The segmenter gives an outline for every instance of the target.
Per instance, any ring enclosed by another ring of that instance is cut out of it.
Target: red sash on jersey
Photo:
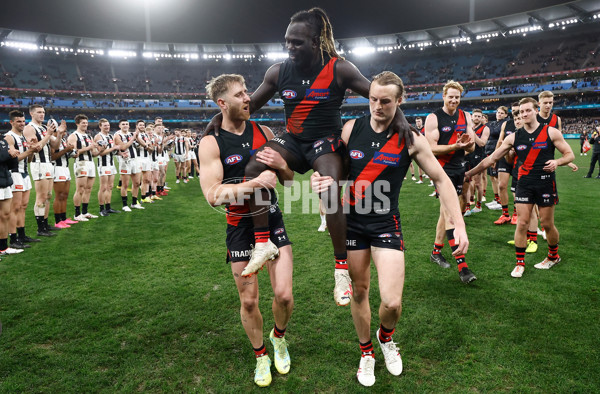
[[[303,133],[303,123],[310,113],[313,107],[319,103],[319,101],[303,99],[294,109],[287,121],[287,131],[297,135]],[[331,58],[330,60],[321,71],[309,89],[326,89],[332,84],[334,73],[334,65],[338,58]]]
[[[384,164],[374,163],[374,158],[372,158],[363,169],[354,181],[354,182],[349,188],[349,195],[348,202],[354,206],[357,200],[360,200],[364,198],[364,188],[360,194],[356,191],[355,186],[357,183],[366,181],[371,185],[377,178],[388,166]],[[398,147],[399,134],[395,133],[378,152],[396,154],[403,151],[405,144],[405,140],[403,139],[400,146]]]
[[[556,114],[552,114],[551,117],[550,122],[549,120],[548,126],[556,128],[558,127],[558,116]]]
[[[532,169],[535,162],[538,156],[542,149],[530,149],[523,163],[519,168],[518,173],[518,180],[524,175],[528,175]],[[549,125],[545,125],[540,132],[540,133],[534,142],[533,147],[537,143],[545,142],[549,136],[547,132]]]
[[[466,132],[466,118],[463,110],[458,109],[459,113],[459,117],[454,131],[447,144],[447,145],[451,145],[455,143],[458,139],[458,137]],[[448,153],[437,157],[439,163],[443,167],[450,162],[456,151],[452,151]]]
[[[242,205],[229,205],[227,208],[227,223],[234,226],[238,226],[243,217],[248,216],[250,211],[249,206],[247,201]],[[267,142],[266,137],[262,131],[261,127],[255,122],[251,121],[249,122],[252,124],[253,130],[252,146],[251,155],[259,148]]]

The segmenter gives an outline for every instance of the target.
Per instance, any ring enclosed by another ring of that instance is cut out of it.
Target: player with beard
[[[114,183],[114,177],[117,172],[114,163],[115,152],[120,149],[115,143],[112,135],[109,134],[110,130],[110,122],[103,118],[98,121],[99,125],[100,131],[94,138],[99,147],[98,168],[98,172],[100,180],[100,186],[98,192],[99,211],[101,216],[107,216],[111,213],[119,213],[120,211],[111,208],[111,200]]]
[[[514,147],[519,165],[518,180],[515,197],[515,202],[517,206],[517,227],[515,233],[516,266],[511,273],[512,277],[518,278],[522,277],[525,266],[525,255],[527,244],[527,231],[530,221],[530,216],[535,204],[538,205],[540,218],[546,232],[549,251],[547,258],[533,267],[540,269],[549,269],[561,261],[558,252],[559,233],[554,223],[554,217],[555,207],[558,202],[555,174],[556,167],[566,165],[574,159],[574,155],[570,147],[564,139],[561,132],[556,128],[540,124],[537,119],[538,112],[536,99],[528,97],[520,100],[519,112],[522,118],[524,127],[504,139],[501,146],[474,169],[469,171],[470,175],[484,170],[502,157]],[[555,148],[562,154],[561,158],[555,159]]]
[[[139,132],[137,128],[133,134],[129,132],[130,127],[129,122],[125,119],[119,120],[119,129],[114,136],[115,144],[119,146],[120,153],[118,157],[119,167],[119,172],[122,185],[121,190],[121,196],[124,212],[131,212],[131,208],[128,206],[127,195],[127,190],[130,178],[132,185],[132,202],[131,207],[135,209],[146,209],[137,202],[137,192],[139,188],[141,173],[141,167],[137,160],[137,151],[135,145]],[[134,189],[136,194],[133,194]]]
[[[449,80],[443,88],[443,107],[428,115],[425,122],[425,135],[431,146],[431,149],[453,184],[459,197],[462,213],[465,206],[462,190],[465,174],[465,164],[464,155],[473,151],[475,145],[470,114],[458,108],[464,88],[457,82]],[[457,264],[459,276],[463,283],[469,283],[477,279],[468,267],[464,254],[455,254],[459,247],[454,237],[455,222],[447,214],[441,205],[440,213],[437,225],[433,250],[430,256],[430,260],[444,268],[451,268],[449,264],[441,253],[444,243],[444,239],[447,238]]]
[[[93,159],[98,153],[98,146],[87,133],[88,123],[88,119],[86,115],[80,114],[75,117],[75,123],[78,129],[67,138],[69,144],[75,146],[76,154],[74,169],[76,180],[76,190],[73,196],[73,201],[75,209],[75,215],[74,220],[81,221],[88,221],[88,219],[99,217],[88,212],[88,206],[92,189],[95,181],[96,173],[96,168]]]
[[[393,375],[399,376],[403,369],[401,357],[392,337],[400,315],[405,272],[403,239],[398,207],[398,201],[403,179],[412,160],[416,160],[420,168],[424,168],[438,186],[441,204],[448,216],[456,225],[455,233],[458,247],[454,254],[465,254],[469,245],[457,197],[452,183],[435,158],[425,137],[417,133],[410,148],[404,140],[400,141],[397,134],[387,139],[388,130],[397,109],[403,99],[404,87],[401,79],[394,73],[386,71],[375,76],[371,84],[369,97],[370,115],[345,123],[341,136],[349,153],[349,183],[344,198],[344,210],[347,214],[348,229],[347,234],[348,262],[354,290],[351,306],[352,315],[359,341],[361,356],[357,377],[361,385],[370,386],[375,383],[374,366],[375,360],[370,331],[371,323],[371,311],[369,300],[371,257],[377,270],[381,303],[378,310],[380,322],[376,335],[382,351],[387,369]],[[311,177],[312,189],[318,192],[330,186],[332,177],[320,177],[316,171]]]
[[[7,142],[9,149],[13,149],[19,152],[18,156],[11,163],[10,169],[13,183],[11,184],[12,196],[8,227],[10,238],[10,247],[17,249],[21,249],[29,247],[28,242],[38,242],[39,240],[25,236],[25,216],[32,186],[27,170],[27,164],[28,160],[33,154],[35,150],[32,146],[28,146],[23,135],[23,131],[26,123],[23,112],[17,110],[9,112],[9,118],[12,129],[5,134],[4,139]]]
[[[352,289],[347,265],[345,217],[341,209],[339,182],[343,175],[342,149],[343,145],[340,139],[342,125],[340,109],[347,88],[368,98],[369,82],[352,63],[342,58],[336,51],[331,24],[325,12],[319,7],[293,14],[285,34],[285,44],[290,58],[282,63],[276,63],[267,70],[263,82],[251,96],[250,107],[251,113],[262,107],[278,92],[283,99],[287,133],[268,142],[266,146],[279,152],[291,169],[302,174],[313,169],[323,175],[333,177],[335,184],[319,196],[327,209],[327,225],[332,240],[335,263],[334,301],[343,306],[350,304]],[[249,275],[260,269],[265,262],[277,255],[277,249],[269,240],[268,217],[264,208],[258,201],[266,201],[267,190],[262,190],[262,199],[251,198],[250,206],[253,216],[256,245],[248,265],[242,275]],[[401,130],[411,144],[413,137],[408,123],[399,110],[392,124],[394,131]],[[246,176],[251,177],[259,176],[267,167],[253,158],[247,167]]]
[[[42,124],[45,118],[45,110],[40,104],[34,104],[29,108],[32,119],[23,131],[26,143],[35,146],[36,151],[33,155],[32,161],[30,165],[31,174],[34,181],[36,195],[34,209],[34,213],[38,227],[38,235],[43,236],[51,236],[56,235],[49,231],[53,229],[48,223],[48,218],[53,182],[53,167],[51,161],[51,150],[57,148],[59,141],[53,135],[56,130],[55,122],[49,121],[46,127]]]
[[[262,387],[268,386],[272,379],[270,370],[271,362],[265,347],[263,337],[263,320],[259,308],[258,275],[248,278],[241,275],[247,264],[254,238],[253,223],[249,215],[248,196],[263,187],[274,187],[278,178],[273,171],[267,170],[250,180],[244,180],[244,169],[250,158],[260,146],[274,137],[270,129],[249,121],[250,114],[249,110],[250,98],[247,93],[244,79],[241,75],[225,74],[211,80],[207,86],[207,94],[219,107],[223,116],[220,132],[207,134],[200,142],[201,157],[200,184],[207,201],[214,206],[225,205],[227,210],[227,261],[231,263],[231,269],[241,302],[240,312],[242,323],[256,355],[255,383]],[[292,279],[293,264],[291,243],[287,236],[281,213],[276,202],[271,200],[272,204],[269,209],[270,236],[278,250],[278,257],[267,264],[274,295],[272,306],[275,325],[269,336],[274,348],[275,368],[282,374],[288,374],[291,363],[286,341],[284,337],[293,308]],[[281,179],[293,179],[293,174],[281,157],[272,149],[266,149],[256,153],[258,160],[277,170]]]
[[[489,129],[483,122],[483,112],[479,109],[474,109],[471,116],[475,142],[474,151],[466,155],[467,165],[467,170],[475,167],[482,161],[485,156],[484,148],[489,137]],[[472,199],[469,197],[477,195],[475,206],[472,210],[465,212],[465,216],[469,216],[474,213],[478,213],[482,211],[481,203],[484,196],[483,190],[485,181],[486,181],[485,174],[478,174],[472,178],[463,188],[463,190],[468,190],[464,201],[469,201]]]
[[[485,152],[486,156],[490,155],[495,150],[500,134],[502,126],[505,121],[508,114],[504,107],[499,107],[496,111],[496,120],[486,123],[490,131],[490,136],[485,147]],[[494,199],[490,202],[485,204],[490,210],[501,210],[502,208],[500,202],[498,187],[498,173],[496,167],[495,166],[488,168],[488,175],[490,178],[494,195]]]
[[[417,117],[415,120],[415,127],[417,131],[418,132],[422,135],[424,135],[424,130],[423,121],[421,117]],[[415,183],[420,184],[424,183],[423,182],[423,178],[424,172],[421,168],[417,166],[419,175],[419,180]],[[414,173],[413,176],[413,180],[417,180],[414,177]]]
[[[498,183],[498,192],[502,213],[500,217],[493,224],[500,225],[512,222],[509,212],[508,205],[509,201],[508,190],[508,186],[513,168],[513,164],[503,157],[497,162],[496,167]],[[507,118],[505,122],[502,124],[496,148],[500,147],[504,139],[516,131],[514,119]],[[520,109],[518,101],[511,104],[511,110],[513,114]],[[509,112],[506,107],[503,106],[498,108],[501,109],[505,112]],[[513,214],[516,215],[516,208],[515,206]],[[516,216],[515,218],[515,225],[516,223]]]

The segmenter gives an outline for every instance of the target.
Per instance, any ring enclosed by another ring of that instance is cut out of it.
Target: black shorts
[[[278,144],[283,148],[291,153],[296,159],[294,163],[288,163],[291,169],[298,173],[303,174],[312,169],[314,161],[319,157],[325,154],[337,152],[343,157],[345,153],[345,145],[339,135],[332,134],[329,136],[313,141],[307,141],[301,140],[295,137],[290,133],[286,133],[279,137],[275,137],[272,141]]]
[[[347,217],[347,236],[346,245],[348,250],[361,250],[368,249],[373,246],[374,247],[384,248],[404,251],[404,246],[400,220],[399,216],[390,214],[374,218],[358,215],[349,214]]]
[[[511,192],[514,193],[516,192],[516,188],[518,181],[518,166],[514,165],[511,174],[512,179],[511,186]]]
[[[471,169],[476,167],[483,159],[484,158],[480,155],[475,153],[472,153],[465,156],[466,163],[465,170],[465,171],[469,171]]]
[[[254,227],[242,226],[234,226],[228,224],[226,232],[227,257],[225,262],[230,262],[249,261],[252,247],[255,241],[254,231]],[[269,213],[270,240],[279,248],[292,244],[289,239],[284,225],[281,212],[278,210],[274,213]]]
[[[529,175],[525,176],[518,180],[514,200],[515,204],[521,203],[524,204],[536,204],[541,207],[546,207],[558,204],[559,200],[556,185],[554,173],[546,175],[534,177]]]
[[[496,169],[499,174],[501,172],[506,173],[512,173],[513,167],[512,163],[511,165],[504,157],[498,161],[496,165]]]
[[[458,196],[462,195],[463,189],[465,171],[464,168],[462,169],[458,169],[448,170],[444,169],[446,173],[450,179],[455,188]]]

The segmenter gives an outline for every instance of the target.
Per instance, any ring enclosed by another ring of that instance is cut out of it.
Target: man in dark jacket
[[[600,126],[596,126],[596,131],[593,132],[589,141],[593,148],[591,156],[590,168],[587,174],[584,178],[591,178],[597,162],[600,161]],[[600,179],[600,169],[599,173],[596,178]]]

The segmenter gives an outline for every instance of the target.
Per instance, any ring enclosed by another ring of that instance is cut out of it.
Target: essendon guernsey
[[[465,113],[459,108],[452,116],[443,111],[443,107],[433,112],[437,117],[439,134],[438,145],[451,145],[457,142],[461,135],[467,132],[467,123]],[[463,149],[460,149],[446,154],[437,156],[439,162],[446,172],[450,170],[459,170],[464,169],[464,159],[465,153]]]
[[[537,117],[537,119],[539,123],[543,125],[547,125],[551,127],[558,128],[558,116],[555,114],[551,114],[551,116],[547,119],[543,118],[538,112]]]
[[[291,133],[299,139],[308,141],[312,141],[335,134],[340,136],[342,125],[340,108],[344,97],[345,91],[339,87],[336,81],[336,66],[337,58],[332,58],[323,66],[319,66],[305,74],[299,70],[288,60],[281,64],[278,80],[278,90],[284,104],[287,132]]]
[[[377,133],[370,127],[370,115],[356,120],[347,146],[351,161],[349,179],[352,183],[347,189],[344,198],[344,204],[350,204],[350,214],[357,211],[357,204],[361,207],[360,215],[373,216],[385,214],[394,214],[399,217],[398,204],[398,197],[403,180],[411,161],[404,139],[398,147],[398,133],[387,139],[388,132]],[[380,198],[384,193],[387,198]]]
[[[542,169],[548,160],[554,159],[555,147],[548,133],[548,125],[541,125],[531,134],[524,129],[520,129],[515,132],[514,148],[516,152],[519,166],[518,177],[519,181],[523,176],[530,176],[535,179],[550,174]]]
[[[251,157],[256,151],[260,147],[266,143],[267,139],[259,125],[254,122],[247,121],[245,130],[240,136],[221,129],[220,128],[219,135],[215,137],[219,147],[221,160],[223,168],[223,179],[222,183],[241,183],[244,179],[245,168]],[[240,205],[231,204],[227,206],[227,223],[231,225],[237,226],[241,224],[252,226],[252,219],[248,216],[249,210],[247,199]]]

